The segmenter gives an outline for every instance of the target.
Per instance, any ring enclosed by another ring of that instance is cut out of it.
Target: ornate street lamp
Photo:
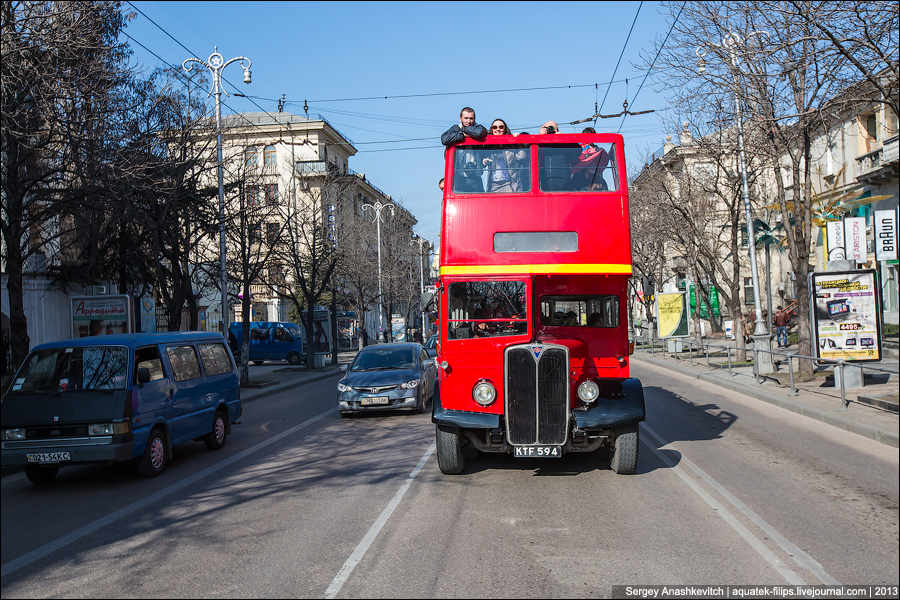
[[[221,81],[221,72],[230,64],[236,61],[243,61],[243,81],[247,84],[251,83],[250,59],[242,56],[236,57],[226,61],[214,45],[214,51],[206,61],[196,58],[188,58],[183,63],[183,69],[187,72],[192,72],[194,62],[205,67],[213,74],[213,87],[209,94],[215,96],[217,142],[217,169],[219,209],[218,207],[220,257],[221,315],[221,331],[223,335],[227,335],[228,302],[227,293],[226,251],[224,206],[222,134],[220,96],[222,92]]]
[[[380,226],[382,219],[381,213],[384,209],[389,208],[391,217],[395,215],[395,205],[392,203],[383,203],[377,201],[373,204],[366,203],[362,205],[362,211],[368,209],[372,210],[377,228],[378,275],[378,333],[380,338],[383,334],[382,313],[382,269],[381,254],[380,231]]]

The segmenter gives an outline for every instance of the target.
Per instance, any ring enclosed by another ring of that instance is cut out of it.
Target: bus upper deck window
[[[541,191],[588,192],[613,191],[617,189],[618,178],[616,170],[614,144],[573,144],[543,145],[539,147],[539,176]]]
[[[462,146],[456,148],[454,164],[453,193],[518,193],[527,192],[531,190],[530,147],[522,145],[505,145],[503,146]]]

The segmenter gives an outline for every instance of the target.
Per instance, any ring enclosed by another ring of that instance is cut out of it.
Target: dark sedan
[[[373,410],[410,410],[423,413],[434,392],[436,371],[433,359],[429,358],[422,345],[415,343],[393,343],[369,346],[360,351],[347,369],[345,376],[337,383],[337,397],[339,410],[342,415]]]

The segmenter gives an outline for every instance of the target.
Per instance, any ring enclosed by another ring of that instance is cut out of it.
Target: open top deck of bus
[[[612,274],[630,276],[632,268],[626,172],[622,136],[614,134],[553,134],[549,135],[489,136],[483,141],[468,140],[447,149],[441,244],[441,275],[532,274]]]

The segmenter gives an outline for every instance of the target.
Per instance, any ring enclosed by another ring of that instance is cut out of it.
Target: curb
[[[340,369],[334,369],[308,378],[298,379],[253,391],[251,396],[250,392],[246,396],[242,394],[241,399],[241,403],[253,401],[259,398],[279,392],[289,388],[329,378],[340,373]]]
[[[875,427],[848,420],[817,408],[807,406],[789,397],[784,396],[780,390],[770,389],[762,389],[758,390],[725,380],[712,373],[694,372],[686,371],[660,361],[643,357],[637,357],[633,355],[631,359],[645,362],[663,368],[696,378],[777,406],[804,416],[809,417],[856,434],[863,436],[893,447],[900,447],[900,436],[896,433]],[[685,365],[695,372],[696,368],[692,365]]]

